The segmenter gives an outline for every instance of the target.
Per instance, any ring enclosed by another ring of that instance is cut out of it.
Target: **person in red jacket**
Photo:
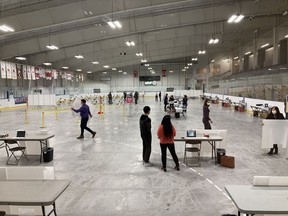
[[[174,138],[176,134],[176,130],[172,124],[171,122],[171,118],[169,115],[165,115],[162,120],[161,124],[158,129],[157,134],[157,135],[160,140],[161,153],[162,157],[161,156],[162,162],[162,166],[164,167],[160,168],[165,172],[167,171],[166,168],[167,148],[168,148],[176,165],[175,168],[175,169],[179,171],[180,170],[179,165],[179,161],[175,151],[174,140]]]

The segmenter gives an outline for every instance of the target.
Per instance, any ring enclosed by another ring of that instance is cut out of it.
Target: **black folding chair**
[[[15,140],[4,140],[5,144],[7,153],[9,155],[6,164],[9,165],[18,165],[19,162],[23,155],[24,155],[27,160],[28,160],[27,155],[26,157],[25,151],[26,147],[20,146],[18,142]],[[16,163],[9,163],[9,161],[13,155],[14,159],[15,157]],[[18,156],[14,153],[19,152],[22,154],[19,156]],[[10,151],[10,155],[9,153]]]

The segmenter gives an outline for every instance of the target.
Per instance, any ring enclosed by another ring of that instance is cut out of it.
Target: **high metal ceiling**
[[[45,62],[52,62],[52,68],[60,68],[67,65],[72,71],[79,68],[84,72],[89,71],[95,72],[104,70],[103,65],[119,68],[128,68],[138,67],[142,58],[151,63],[172,62],[182,62],[187,63],[191,57],[199,57],[199,64],[194,67],[203,66],[216,56],[228,56],[239,48],[239,44],[243,45],[253,40],[256,29],[258,35],[266,34],[276,26],[287,23],[287,16],[283,16],[282,12],[288,8],[285,0],[159,0],[31,0],[1,0],[1,24],[7,24],[16,30],[12,33],[0,33],[0,59],[14,61],[15,56],[25,56],[28,60],[22,63],[34,65],[41,65]],[[245,18],[241,23],[235,24],[226,23],[231,14],[244,14]],[[122,29],[111,29],[106,22],[112,19],[121,21]],[[220,39],[220,43],[215,45],[209,45],[208,41],[213,36]],[[45,48],[49,43],[58,46],[59,50],[52,51]],[[135,41],[136,47],[127,47],[125,42],[129,40]],[[198,55],[199,49],[206,49],[208,53],[204,56]],[[84,59],[77,59],[73,56],[83,54]],[[136,52],[142,52],[144,56],[140,57],[135,56]],[[94,65],[91,61],[98,61],[100,65]],[[127,53],[121,56],[120,53]]]

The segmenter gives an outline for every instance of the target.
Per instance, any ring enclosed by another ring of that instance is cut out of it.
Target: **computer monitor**
[[[187,137],[196,137],[196,130],[187,130]]]
[[[17,135],[15,136],[20,137],[25,137],[26,133],[26,131],[17,131]]]

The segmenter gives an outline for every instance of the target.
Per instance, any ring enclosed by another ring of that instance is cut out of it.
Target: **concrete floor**
[[[174,170],[174,162],[168,159],[167,174],[160,170],[161,166],[159,141],[156,136],[156,132],[164,114],[162,104],[151,99],[146,99],[137,105],[132,105],[132,111],[130,117],[128,111],[114,106],[106,106],[105,116],[99,116],[94,112],[90,124],[91,128],[97,131],[96,139],[91,139],[91,135],[86,133],[84,141],[75,139],[79,134],[79,124],[70,112],[60,112],[56,121],[53,113],[46,113],[45,124],[49,132],[57,134],[50,143],[54,148],[54,159],[51,163],[39,164],[38,158],[32,158],[27,162],[23,159],[19,165],[54,166],[56,179],[70,179],[72,183],[65,193],[57,200],[58,216],[77,216],[81,215],[90,216],[136,216],[174,215],[185,216],[207,216],[237,213],[236,209],[224,192],[225,184],[250,184],[254,175],[288,175],[288,162],[285,158],[285,149],[280,149],[280,155],[267,156],[267,150],[260,149],[261,141],[261,119],[253,117],[248,113],[240,113],[228,108],[224,108],[219,105],[211,104],[212,129],[228,129],[226,154],[236,156],[236,169],[229,169],[218,166],[209,158],[204,158],[200,167],[187,167],[181,164],[181,172]],[[0,132],[25,128],[27,132],[40,130],[41,122],[41,111],[29,111],[28,118],[29,125],[24,125],[24,110],[14,110],[0,112],[1,120]],[[152,167],[143,167],[141,160],[142,143],[139,133],[139,118],[145,105],[150,105],[153,131],[153,151],[150,161],[155,165]],[[202,121],[202,100],[189,100],[187,119],[172,119],[173,123],[176,128],[178,137],[184,136],[187,129],[203,128]],[[176,150],[181,163],[183,160],[184,143],[176,143]],[[5,166],[6,159],[4,150],[0,150],[0,165]]]

